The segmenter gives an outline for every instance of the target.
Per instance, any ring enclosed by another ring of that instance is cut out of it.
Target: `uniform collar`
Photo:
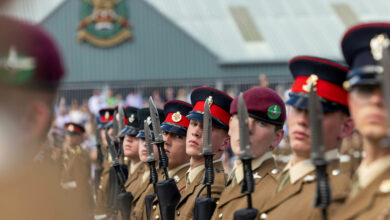
[[[130,175],[132,175],[143,162],[141,161],[137,162],[136,164],[132,165],[130,165]]]
[[[198,166],[192,169],[191,166],[188,170],[186,174],[186,182],[190,184],[191,183],[192,183],[196,176],[205,168],[204,164],[199,166]],[[222,160],[223,159],[218,159],[213,161],[214,164],[218,162],[221,162]]]
[[[390,168],[390,155],[388,155],[376,160],[369,165],[368,165],[363,161],[359,167],[357,171],[358,178],[360,186],[363,188],[367,187],[370,183],[371,183],[381,174],[385,171]]]
[[[291,163],[291,159],[289,162],[286,166],[283,171],[284,172],[288,171],[290,176],[290,180],[291,184],[293,184],[297,182],[297,181],[315,170],[315,166],[313,165],[312,164],[310,159],[308,159],[299,162],[293,165]],[[338,151],[337,149],[333,149],[326,152],[325,155],[326,160],[332,161],[334,160],[338,160],[339,158]]]
[[[143,174],[142,179],[142,183],[144,183],[148,180],[147,179],[150,175],[150,170],[146,170]]]
[[[169,178],[170,177],[171,177],[175,175],[178,171],[185,167],[189,166],[189,163],[184,163],[186,164],[183,164],[175,168],[168,171]]]
[[[262,165],[264,161],[268,160],[268,159],[272,158],[272,152],[266,152],[265,154],[260,157],[256,158],[251,161],[252,169],[252,171],[256,169]],[[235,177],[237,181],[237,183],[240,183],[243,179],[244,174],[243,171],[243,165],[241,162],[240,164],[236,166],[233,168]]]

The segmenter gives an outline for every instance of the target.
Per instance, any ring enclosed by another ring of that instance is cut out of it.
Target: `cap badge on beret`
[[[209,103],[209,106],[210,108],[213,102],[213,100],[212,96],[209,96],[207,99]]]
[[[281,110],[279,106],[277,105],[273,105],[269,107],[267,111],[267,115],[270,119],[274,120],[280,117],[281,113]]]
[[[135,119],[134,114],[131,114],[131,115],[128,119],[130,123],[134,122]]]
[[[0,72],[4,71],[6,74],[2,75],[1,77],[5,80],[9,82],[18,84],[27,82],[32,78],[35,68],[35,62],[34,58],[18,54],[16,50],[12,45],[11,47],[8,56],[6,56],[0,59]]]
[[[306,92],[310,92],[310,87],[312,86],[316,86],[318,80],[318,76],[314,74],[311,74],[309,78],[306,80],[306,84],[302,86],[302,89]],[[314,88],[314,91],[316,91],[316,88]]]
[[[382,59],[383,53],[383,48],[389,47],[390,45],[390,41],[386,35],[384,34],[380,34],[372,38],[370,42],[371,52],[374,58],[374,59],[378,61]]]
[[[182,118],[182,116],[180,112],[178,111],[172,115],[172,120],[175,122],[180,122]]]
[[[71,132],[74,132],[74,126],[73,125],[69,125],[67,130]]]
[[[108,120],[110,116],[110,113],[107,111],[106,111],[104,116],[106,120]]]
[[[148,125],[150,125],[152,123],[151,118],[149,115],[146,120]]]

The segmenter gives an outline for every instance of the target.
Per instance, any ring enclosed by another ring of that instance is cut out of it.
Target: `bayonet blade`
[[[154,139],[155,142],[163,142],[163,139],[160,126],[160,120],[159,116],[158,111],[155,105],[152,97],[149,97],[149,107],[152,124],[154,135],[155,138]]]
[[[115,149],[115,144],[113,140],[111,138],[108,132],[109,129],[106,129],[105,132],[106,139],[108,144],[108,148],[112,158],[114,162],[114,163],[118,163],[118,158],[117,153]]]
[[[96,145],[101,145],[102,142],[100,133],[100,129],[98,127],[98,122],[96,121],[95,120],[94,127],[96,141]]]
[[[118,123],[119,119],[119,117],[118,110],[116,110],[114,111],[113,124],[113,131],[114,135],[117,135],[119,131]]]
[[[249,118],[247,108],[242,93],[240,93],[238,100],[238,113],[240,142],[240,159],[247,159],[251,157],[251,148],[249,140]]]
[[[314,91],[315,87],[312,83],[310,87],[309,98],[308,109],[309,113],[309,117],[311,133],[311,158],[313,162],[315,162],[319,160],[325,159],[325,148],[323,140],[322,127],[322,119],[323,115],[322,106],[318,97],[316,91]]]
[[[209,99],[206,99],[204,106],[203,123],[203,148],[202,153],[212,153],[212,145],[211,141],[212,133],[212,119],[210,111]]]
[[[118,108],[119,113],[117,114],[119,114],[118,127],[118,132],[121,132],[123,129],[125,125],[124,124],[124,110],[122,105],[119,105]]]
[[[390,147],[390,53],[389,44],[385,44],[382,49],[383,53],[382,60],[381,58],[380,63],[383,68],[383,73],[382,71],[383,78],[381,81],[381,88],[386,108],[387,114],[387,138],[383,139],[381,142],[381,146],[384,147]],[[385,36],[385,40],[388,42],[389,40],[387,36]]]
[[[152,137],[151,132],[149,126],[146,119],[145,121],[144,119],[144,128],[145,138],[145,142],[147,153],[147,162],[151,162],[156,160],[154,153],[152,141]]]

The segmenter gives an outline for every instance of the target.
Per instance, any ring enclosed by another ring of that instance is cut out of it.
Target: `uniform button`
[[[223,215],[222,213],[221,213],[217,216],[221,219]]]
[[[177,216],[180,216],[180,211],[177,211],[176,215],[177,213]]]
[[[102,189],[102,185],[99,185],[99,189]]]
[[[155,210],[156,210],[156,205],[153,205],[152,209]]]
[[[156,215],[154,219],[158,220],[159,219],[159,215]]]
[[[134,210],[132,213],[132,214],[134,217],[136,213],[135,212]]]
[[[263,213],[260,215],[260,219],[267,219],[267,214],[265,213]]]

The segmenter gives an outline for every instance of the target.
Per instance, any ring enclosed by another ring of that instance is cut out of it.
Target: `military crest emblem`
[[[85,41],[99,47],[111,47],[119,44],[126,40],[131,39],[130,24],[127,20],[127,13],[126,0],[81,0],[80,14],[81,20],[78,26],[78,33],[77,37],[80,42],[84,42]]]
[[[173,117],[171,117],[174,122],[180,122],[182,118],[182,116],[180,112],[178,111],[171,116]]]
[[[15,84],[24,84],[29,82],[33,77],[36,66],[34,58],[26,56],[22,54],[18,53],[15,47],[11,47],[8,54],[0,58],[0,80],[10,83]]]
[[[281,114],[281,110],[279,106],[277,105],[274,105],[270,106],[267,110],[267,114],[270,119],[274,120],[279,118]]]
[[[134,114],[131,114],[131,115],[128,119],[130,123],[133,123],[135,119]]]
[[[306,92],[310,92],[310,87],[313,86],[314,86],[314,91],[316,91],[316,87],[318,79],[319,79],[317,75],[313,74],[306,80],[306,84],[302,86],[302,89]]]

